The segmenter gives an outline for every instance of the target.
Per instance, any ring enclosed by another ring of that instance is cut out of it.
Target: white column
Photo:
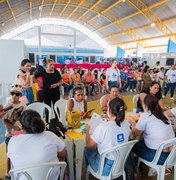
[[[76,60],[76,30],[74,30],[74,57]]]
[[[137,43],[136,50],[136,56],[138,57],[142,57],[144,49],[141,45]]]
[[[38,48],[39,56],[39,60],[41,57],[42,50],[41,47],[41,28],[42,27],[38,26]]]

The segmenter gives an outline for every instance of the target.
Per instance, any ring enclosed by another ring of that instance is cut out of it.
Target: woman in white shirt
[[[121,89],[121,83],[120,72],[118,68],[117,67],[117,62],[116,60],[112,60],[111,68],[108,68],[106,72],[106,88],[109,89],[110,89],[111,86],[116,85],[118,85]]]
[[[149,94],[144,98],[144,100],[142,104],[144,111],[137,123],[133,122],[132,123],[132,132],[134,136],[137,136],[142,134],[144,135],[144,139],[135,144],[132,150],[140,157],[148,161],[152,161],[155,155],[157,150],[159,147],[163,142],[164,141],[169,139],[174,138],[174,133],[171,125],[170,125],[168,120],[164,114],[162,108],[159,106],[158,101],[155,97]],[[158,164],[163,164],[169,154],[169,148],[166,147],[166,149],[164,149],[162,154],[158,162]]]
[[[30,60],[26,59],[23,59],[21,63],[21,67],[20,67],[18,72],[17,75],[17,80],[18,84],[21,84],[23,88],[22,93],[22,95],[27,97],[29,104],[33,103],[34,101],[34,97],[32,89],[33,77],[33,75],[30,75],[31,65],[31,64]]]
[[[128,141],[131,130],[130,129],[130,124],[126,121],[124,120],[125,116],[125,105],[123,100],[117,97],[112,100],[111,100],[109,104],[108,111],[109,121],[107,122],[103,122],[99,125],[97,126],[95,130],[91,135],[89,134],[90,130],[90,128],[88,124],[86,127],[86,146],[84,152],[85,159],[85,163],[86,167],[89,163],[92,168],[93,168],[95,172],[98,170],[100,157],[100,153],[109,148]],[[108,176],[112,167],[115,158],[113,153],[109,153],[106,157],[102,176]]]
[[[9,142],[8,147],[8,157],[9,157],[14,168],[21,168],[25,166],[32,165],[40,163],[53,162],[59,162],[58,157],[64,158],[66,154],[65,145],[65,143],[58,137],[53,133],[48,131],[45,131],[45,125],[40,116],[36,111],[31,110],[27,110],[22,113],[21,120],[20,120],[24,133],[20,135],[12,137]],[[58,171],[57,171],[55,175],[54,174],[52,179],[53,180],[57,179]]]

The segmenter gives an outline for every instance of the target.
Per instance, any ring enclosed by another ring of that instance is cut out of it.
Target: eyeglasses
[[[20,93],[16,92],[18,93],[12,92],[10,92],[10,95],[13,95],[11,96],[16,95],[18,97],[22,94]]]
[[[19,87],[22,88],[22,86],[18,84],[16,84],[12,86],[12,88],[17,87],[15,88]]]

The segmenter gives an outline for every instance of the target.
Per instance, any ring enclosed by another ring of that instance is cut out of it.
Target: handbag
[[[46,125],[46,130],[50,131],[57,135],[59,137],[63,137],[61,138],[65,139],[65,133],[67,130],[66,129],[63,125],[57,118],[54,118],[49,121],[51,122]]]

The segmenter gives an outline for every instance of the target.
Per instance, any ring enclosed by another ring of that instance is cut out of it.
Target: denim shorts
[[[89,164],[90,165],[92,169],[96,172],[97,172],[100,166],[100,156],[97,150],[98,149],[88,149],[86,146],[84,149],[84,154],[85,164],[86,168]],[[104,168],[103,169],[102,176],[108,176],[110,172],[114,162],[113,160],[108,160],[110,159],[105,158]]]

